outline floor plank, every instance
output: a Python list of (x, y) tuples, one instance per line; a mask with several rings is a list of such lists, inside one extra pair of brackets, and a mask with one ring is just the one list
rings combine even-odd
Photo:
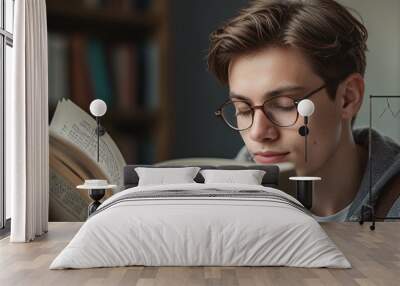
[(353, 269), (316, 269), (281, 267), (146, 267), (142, 266), (77, 270), (62, 270), (52, 271), (48, 269), (51, 262), (66, 245), (80, 228), (82, 223), (59, 223), (50, 223), (48, 233), (31, 243), (10, 243), (8, 238), (0, 240), (0, 285), (4, 286), (13, 285), (55, 285), (59, 286), (86, 285), (125, 285), (148, 286), (178, 286), (182, 285), (209, 286), (223, 285), (232, 286), (295, 285), (386, 285), (400, 285), (400, 280), (397, 275), (400, 271), (400, 222), (378, 222), (375, 231), (370, 231), (368, 224), (361, 226), (356, 223), (325, 223), (321, 224), (330, 237), (343, 252), (352, 264)]

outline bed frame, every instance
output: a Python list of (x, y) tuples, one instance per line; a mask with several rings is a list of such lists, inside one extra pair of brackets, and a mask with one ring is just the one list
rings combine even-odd
[[(243, 165), (244, 166), (232, 165), (221, 165), (217, 166), (207, 165), (195, 165), (203, 169), (209, 169), (232, 170), (241, 170), (254, 169), (267, 171), (262, 180), (262, 185), (268, 187), (278, 188), (279, 182), (279, 167), (274, 165), (253, 165), (249, 166)], [(137, 186), (139, 179), (138, 175), (134, 169), (137, 167), (163, 168), (169, 168), (188, 167), (194, 165), (170, 166), (165, 166), (143, 165), (128, 165), (124, 167), (123, 182), (123, 189), (125, 189)], [(194, 180), (198, 183), (203, 183), (204, 179), (199, 171)]]

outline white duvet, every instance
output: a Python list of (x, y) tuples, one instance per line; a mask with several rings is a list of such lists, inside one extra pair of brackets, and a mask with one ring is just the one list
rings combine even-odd
[(111, 197), (100, 206), (99, 212), (87, 220), (72, 240), (50, 265), (50, 269), (106, 267), (135, 265), (156, 266), (277, 266), (351, 268), (348, 261), (319, 225), (310, 215), (291, 205), (276, 201), (259, 198), (213, 197), (188, 197), (158, 198), (118, 201), (122, 197), (134, 192), (180, 190), (191, 190), (207, 192), (203, 189), (215, 189), (219, 191), (259, 190), (280, 196), (299, 204), (294, 198), (276, 189), (251, 185), (213, 184), (192, 184), (149, 186), (130, 188)]

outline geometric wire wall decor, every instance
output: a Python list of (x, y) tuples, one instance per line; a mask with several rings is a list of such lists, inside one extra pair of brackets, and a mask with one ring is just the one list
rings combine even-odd
[(400, 95), (370, 95), (369, 98), (370, 99), (369, 106), (369, 132), (368, 145), (369, 149), (368, 153), (369, 171), (369, 184), (368, 203), (362, 206), (361, 210), (361, 214), (359, 223), (362, 224), (364, 223), (364, 211), (366, 208), (371, 210), (371, 218), (372, 224), (370, 225), (370, 229), (373, 230), (375, 229), (375, 223), (376, 219), (383, 219), (381, 220), (390, 219), (400, 219), (400, 217), (377, 217), (375, 214), (375, 204), (372, 199), (372, 179), (373, 167), (372, 156), (373, 152), (372, 139), (372, 134), (373, 100), (379, 99), (380, 100), (385, 100), (386, 102), (384, 109), (380, 112), (379, 119), (383, 117), (384, 115), (388, 115), (394, 119), (400, 118), (400, 109), (392, 105), (392, 100), (396, 99), (400, 100)]

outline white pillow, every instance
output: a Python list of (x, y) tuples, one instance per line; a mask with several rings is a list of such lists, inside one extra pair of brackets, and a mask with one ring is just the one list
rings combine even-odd
[(252, 169), (246, 170), (226, 170), (210, 169), (207, 169), (200, 171), (205, 180), (205, 183), (227, 183), (244, 184), (257, 185), (261, 185), (264, 176), (266, 172), (262, 170), (256, 170)]
[(197, 167), (193, 167), (171, 168), (156, 168), (140, 167), (136, 167), (135, 170), (139, 177), (138, 186), (153, 185), (176, 184), (195, 183), (194, 179), (201, 168)]

